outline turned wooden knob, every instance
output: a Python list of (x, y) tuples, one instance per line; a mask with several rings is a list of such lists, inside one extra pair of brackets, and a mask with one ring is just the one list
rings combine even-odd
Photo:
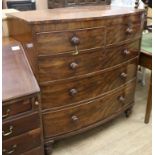
[(74, 89), (72, 89), (69, 91), (71, 96), (75, 96), (77, 94), (77, 90), (73, 88)]
[(72, 115), (72, 119), (75, 123), (76, 122), (80, 119), (78, 117), (74, 115), (73, 117)]
[(130, 27), (129, 26), (126, 30), (126, 31), (128, 34), (132, 34), (133, 33), (133, 29)]
[(119, 96), (118, 99), (121, 103), (125, 103), (125, 98), (123, 96)]
[(71, 39), (71, 44), (75, 46), (79, 45), (80, 44), (80, 40), (77, 36), (73, 36)]
[(70, 65), (71, 70), (72, 69), (76, 69), (78, 66), (79, 65), (75, 62), (72, 62)]
[(122, 79), (126, 79), (127, 78), (127, 74), (123, 72), (123, 74), (122, 72), (120, 76)]
[(126, 49), (123, 51), (123, 55), (126, 56), (130, 55), (130, 51)]
[(122, 103), (123, 106), (125, 103), (125, 98), (123, 96), (119, 96), (118, 99), (119, 102)]

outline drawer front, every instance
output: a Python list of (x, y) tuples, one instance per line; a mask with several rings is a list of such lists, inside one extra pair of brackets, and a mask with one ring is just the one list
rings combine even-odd
[(27, 152), (20, 154), (23, 155), (44, 155), (44, 152), (42, 147), (39, 147), (35, 148)]
[(78, 106), (76, 106), (53, 112), (44, 113), (43, 115), (44, 133), (45, 138), (47, 138), (66, 133), (86, 127), (92, 124), (105, 119), (109, 116), (111, 116), (116, 113), (120, 110), (125, 106), (134, 102), (135, 81), (134, 81), (128, 85), (127, 86), (120, 89), (118, 89), (112, 93), (106, 95), (102, 98), (96, 99)]
[(40, 118), (38, 113), (34, 113), (34, 114), (29, 115), (25, 117), (22, 117), (8, 121), (3, 122), (2, 128), (3, 130), (2, 134), (3, 138), (3, 140), (8, 139), (11, 137), (17, 136), (26, 132), (30, 130), (36, 129), (36, 128), (40, 127)]
[(41, 129), (37, 129), (30, 131), (17, 137), (9, 139), (10, 140), (3, 141), (3, 151), (2, 149), (3, 155), (13, 154), (14, 155), (18, 155), (23, 153), (32, 149), (40, 146), (41, 144)]
[(142, 27), (141, 24), (123, 24), (125, 25), (121, 24), (123, 25), (119, 25), (111, 26), (107, 27), (106, 42), (106, 46), (113, 44), (118, 44), (116, 43), (122, 42), (128, 40), (133, 40), (135, 38), (140, 38), (141, 36), (142, 31)]
[(76, 53), (76, 51), (81, 50), (87, 49), (104, 46), (105, 42), (105, 32), (104, 27), (99, 27), (101, 28), (92, 28), (84, 29), (73, 31), (56, 32), (52, 32), (38, 33), (36, 37), (37, 39), (37, 48), (39, 52), (40, 55), (51, 55), (65, 52), (72, 51), (74, 56)]
[[(23, 113), (24, 112), (31, 111), (33, 107), (34, 101), (35, 103), (35, 98), (31, 97), (31, 98), (20, 99), (15, 101), (9, 102), (7, 102), (3, 103), (2, 110), (3, 115), (2, 116), (3, 119), (8, 118), (11, 116), (12, 116)], [(38, 109), (38, 106), (36, 106), (34, 107)]]
[(108, 70), (91, 75), (73, 79), (60, 81), (56, 82), (52, 82), (44, 84), (41, 85), (42, 95), (42, 108), (44, 109), (53, 108), (61, 106), (65, 106), (71, 104), (73, 104), (77, 102), (90, 99), (105, 93), (106, 92), (116, 88), (124, 84), (128, 81), (131, 80), (136, 77), (137, 67), (137, 63), (138, 63), (137, 59), (133, 59), (133, 60), (128, 62), (123, 65), (119, 65), (118, 67), (111, 68)]
[(106, 68), (114, 66), (133, 58), (137, 56), (139, 52), (140, 39), (135, 41), (128, 44), (124, 44), (120, 46), (116, 46), (109, 48), (106, 49), (102, 48), (91, 50), (87, 50), (89, 51), (82, 52), (78, 55), (74, 56), (71, 54), (72, 53), (53, 56), (45, 56), (39, 57), (39, 78), (40, 82), (50, 81), (55, 80), (68, 78), (81, 75), (86, 74), (97, 71), (102, 70)]

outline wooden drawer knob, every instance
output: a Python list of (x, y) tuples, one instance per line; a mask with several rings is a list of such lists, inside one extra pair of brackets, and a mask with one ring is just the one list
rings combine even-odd
[(70, 65), (71, 70), (72, 69), (76, 69), (78, 66), (79, 65), (75, 62), (72, 62)]
[(123, 96), (119, 96), (118, 98), (119, 102), (123, 103), (124, 105), (125, 101), (125, 98)]
[(129, 26), (126, 30), (127, 34), (132, 34), (133, 33), (133, 29), (130, 27)]
[(123, 74), (122, 72), (120, 76), (122, 79), (126, 79), (127, 78), (127, 74), (123, 72)]
[(7, 109), (6, 114), (2, 115), (2, 117), (3, 119), (9, 116), (10, 110), (11, 109)]
[(73, 36), (71, 39), (71, 44), (74, 46), (76, 46), (80, 44), (80, 40), (77, 36)]
[(8, 132), (2, 131), (2, 135), (5, 137), (6, 137), (12, 134), (13, 132), (13, 126), (11, 126), (10, 125), (9, 130)]
[(118, 100), (122, 105), (123, 107), (125, 104), (125, 97), (121, 96), (120, 97), (119, 95)]
[(130, 51), (126, 49), (123, 51), (123, 55), (126, 56), (130, 55)]
[(77, 90), (73, 88), (74, 89), (72, 89), (69, 91), (71, 96), (75, 96), (77, 94)]
[(36, 106), (40, 104), (39, 103), (38, 101), (35, 101), (35, 104)]
[(75, 123), (76, 122), (80, 119), (78, 117), (74, 115), (73, 117), (72, 115), (72, 119)]
[(9, 155), (14, 153), (17, 147), (16, 143), (15, 145), (12, 146), (10, 150), (4, 149), (2, 151), (4, 154)]

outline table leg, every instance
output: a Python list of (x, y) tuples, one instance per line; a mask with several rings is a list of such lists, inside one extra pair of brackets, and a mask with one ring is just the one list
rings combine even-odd
[(152, 72), (151, 74), (149, 87), (149, 91), (148, 96), (146, 109), (145, 118), (145, 123), (149, 123), (150, 114), (152, 109)]

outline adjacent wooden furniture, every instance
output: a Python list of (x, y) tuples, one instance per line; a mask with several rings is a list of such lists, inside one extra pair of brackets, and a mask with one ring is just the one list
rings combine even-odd
[(86, 7), (68, 8), (63, 8), (48, 10), (32, 11), (16, 13), (9, 15), (9, 28), (11, 36), (21, 42), (25, 50), (27, 56), (41, 89), (42, 109), (42, 116), (44, 132), (45, 148), (47, 154), (50, 154), (52, 150), (52, 143), (56, 140), (82, 132), (102, 124), (125, 112), (126, 116), (129, 116), (133, 107), (136, 81), (136, 75), (140, 48), (141, 36), (143, 28), (144, 18), (144, 10), (106, 6), (84, 6)]
[(39, 92), (40, 90), (35, 79), (27, 60), (23, 51), (22, 47), (20, 43), (10, 38), (3, 38), (3, 61), (2, 68), (3, 66), (2, 83), (3, 87), (2, 96), (3, 103), (2, 104), (2, 126), (3, 130), (2, 133), (3, 143), (3, 147), (2, 151), (3, 155), (8, 155), (12, 154), (17, 155), (21, 154), (26, 155), (33, 155), (31, 154), (40, 155), (44, 155), (43, 144), (43, 140), (42, 127), (40, 111), (40, 102), (41, 104)]
[(111, 0), (48, 0), (48, 8), (51, 9), (56, 8), (69, 7), (74, 6), (89, 5), (94, 5), (99, 4), (97, 5), (102, 5), (104, 4), (109, 5), (111, 4)]
[[(142, 50), (141, 50), (140, 54), (139, 63), (140, 65), (151, 70), (152, 70), (152, 53)], [(148, 96), (146, 110), (145, 118), (144, 122), (147, 123), (149, 123), (150, 114), (152, 109), (152, 75), (151, 73), (149, 87)]]

